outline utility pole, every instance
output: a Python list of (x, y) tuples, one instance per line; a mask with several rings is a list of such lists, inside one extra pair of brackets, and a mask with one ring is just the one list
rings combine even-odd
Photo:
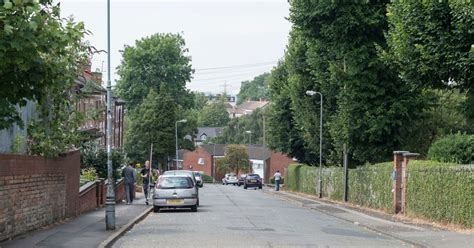
[(106, 197), (106, 230), (115, 230), (115, 194), (114, 189), (115, 183), (113, 179), (112, 154), (112, 106), (111, 75), (111, 65), (110, 34), (110, 0), (108, 0), (107, 3), (107, 55), (108, 59), (107, 64), (108, 67), (107, 72), (108, 76), (107, 81), (107, 142), (107, 169), (108, 181)]

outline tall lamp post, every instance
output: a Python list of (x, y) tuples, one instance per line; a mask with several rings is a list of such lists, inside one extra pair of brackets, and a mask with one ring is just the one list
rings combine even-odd
[(178, 157), (178, 136), (177, 131), (178, 123), (185, 123), (188, 121), (185, 119), (181, 119), (183, 120), (176, 121), (175, 123), (175, 127), (176, 143), (176, 169), (178, 169), (179, 158)]
[(306, 90), (306, 95), (312, 96), (316, 94), (318, 94), (320, 97), (320, 142), (319, 149), (320, 147), (319, 156), (319, 177), (318, 181), (319, 189), (319, 198), (322, 198), (322, 132), (323, 108), (323, 97), (322, 93), (316, 91), (308, 90), (307, 92)]
[(252, 131), (248, 130), (244, 132), (249, 134), (249, 145), (253, 144), (251, 142), (251, 137)]
[(112, 110), (111, 106), (112, 102), (111, 79), (111, 64), (110, 53), (111, 55), (110, 46), (110, 0), (108, 0), (107, 3), (107, 66), (108, 68), (107, 72), (108, 76), (107, 81), (107, 128), (106, 132), (107, 144), (107, 172), (108, 182), (106, 196), (106, 211), (105, 215), (106, 225), (106, 230), (115, 230), (115, 202), (114, 181), (112, 175), (113, 175), (112, 158)]

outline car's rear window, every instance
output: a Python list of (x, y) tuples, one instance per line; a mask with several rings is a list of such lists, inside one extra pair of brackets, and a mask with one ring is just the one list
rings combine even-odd
[(198, 172), (195, 172), (194, 175), (200, 177), (202, 175)]
[(191, 188), (193, 187), (193, 183), (191, 179), (187, 177), (164, 177), (159, 180), (159, 187), (162, 189), (176, 189)]
[(248, 175), (247, 177), (251, 179), (258, 179), (261, 177), (257, 174), (253, 174), (255, 175)]

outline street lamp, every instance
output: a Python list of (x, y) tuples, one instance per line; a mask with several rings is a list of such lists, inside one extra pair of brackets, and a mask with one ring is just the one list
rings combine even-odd
[(253, 144), (251, 142), (251, 137), (252, 131), (248, 130), (244, 132), (249, 134), (249, 145)]
[(176, 142), (176, 169), (178, 169), (178, 162), (179, 164), (178, 155), (178, 136), (177, 131), (178, 123), (185, 123), (188, 121), (185, 119), (180, 120), (175, 122), (175, 126)]
[(319, 186), (319, 198), (322, 198), (322, 130), (323, 110), (323, 97), (322, 93), (316, 91), (308, 90), (307, 92), (306, 90), (306, 95), (312, 96), (316, 94), (319, 94), (320, 98), (320, 142), (319, 149), (320, 147), (319, 156), (320, 154), (319, 161), (319, 178), (318, 182)]
[(107, 3), (107, 68), (108, 66), (107, 75), (108, 73), (107, 82), (107, 121), (106, 125), (107, 153), (107, 174), (108, 182), (106, 196), (106, 207), (105, 212), (106, 230), (115, 230), (115, 194), (114, 189), (115, 183), (112, 176), (113, 175), (112, 158), (112, 110), (111, 106), (112, 102), (111, 77), (110, 40), (110, 0), (108, 0)]

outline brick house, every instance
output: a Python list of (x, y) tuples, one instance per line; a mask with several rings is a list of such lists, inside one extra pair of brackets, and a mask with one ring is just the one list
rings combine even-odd
[[(106, 149), (106, 128), (107, 124), (106, 111), (106, 105), (107, 91), (102, 85), (102, 72), (91, 72), (91, 65), (89, 64), (82, 68), (80, 76), (76, 80), (77, 93), (81, 96), (76, 104), (76, 110), (84, 114), (86, 118), (85, 122), (80, 126), (79, 130), (87, 133), (93, 138), (97, 139), (102, 147)], [(112, 148), (120, 147), (123, 145), (124, 109), (125, 101), (113, 96), (112, 101)]]
[[(197, 171), (202, 171), (204, 174), (212, 176), (216, 181), (220, 181), (224, 177), (223, 173), (219, 173), (215, 168), (214, 159), (224, 158), (225, 154), (225, 144), (207, 144), (199, 146), (193, 151), (184, 151), (182, 158), (183, 158), (183, 169), (191, 169)], [(282, 153), (272, 151), (265, 147), (257, 146), (246, 146), (247, 153), (249, 156), (253, 173), (259, 174), (268, 182), (270, 177), (278, 170), (283, 174), (289, 164), (295, 162), (289, 157)]]

